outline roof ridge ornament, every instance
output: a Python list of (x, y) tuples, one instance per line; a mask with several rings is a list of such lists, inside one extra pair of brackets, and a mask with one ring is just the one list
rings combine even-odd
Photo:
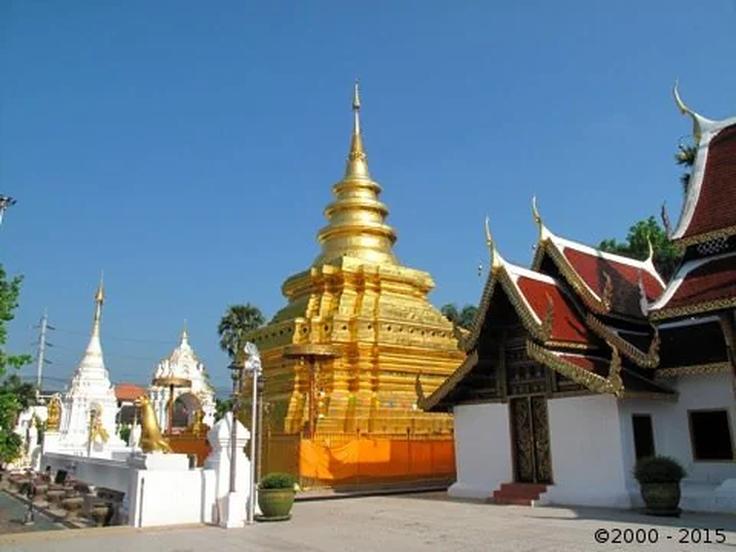
[(505, 266), (505, 261), (498, 251), (497, 249), (490, 230), (489, 217), (486, 215), (484, 227), (486, 242), (491, 258), (491, 273)]
[(532, 213), (534, 221), (538, 228), (539, 232), (539, 240), (542, 241), (547, 239), (550, 237), (551, 233), (545, 225), (542, 218), (538, 208), (537, 199), (536, 195), (532, 195)]
[(690, 116), (693, 121), (693, 136), (695, 137), (696, 143), (700, 142), (703, 132), (715, 122), (706, 118), (689, 108), (682, 99), (679, 93), (679, 82), (676, 78), (673, 88), (673, 95), (676, 104), (681, 113)]

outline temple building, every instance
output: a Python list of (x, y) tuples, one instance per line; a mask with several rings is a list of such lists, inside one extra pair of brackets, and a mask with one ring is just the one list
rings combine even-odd
[[(58, 445), (59, 449), (67, 453), (107, 455), (117, 448), (121, 448), (125, 445), (116, 433), (117, 399), (105, 365), (100, 337), (100, 328), (103, 304), (105, 297), (103, 285), (101, 281), (95, 296), (95, 307), (92, 330), (90, 340), (62, 400)], [(48, 440), (56, 448), (56, 439), (47, 435)], [(51, 447), (45, 447), (45, 451), (49, 451)]]
[(455, 373), (419, 405), (430, 412), (454, 412), (457, 476), (449, 494), (517, 504), (543, 503), (616, 507), (641, 506), (639, 486), (631, 474), (637, 459), (657, 454), (676, 458), (688, 473), (682, 484), (682, 509), (732, 512), (736, 507), (736, 468), (732, 432), (734, 416), (734, 310), (736, 294), (736, 118), (720, 122), (709, 121), (686, 108), (675, 93), (679, 107), (694, 119), (697, 155), (680, 221), (671, 238), (685, 250), (681, 267), (667, 286), (653, 267), (651, 246), (648, 260), (639, 261), (595, 249), (556, 235), (544, 224), (534, 204), (533, 214), (540, 233), (530, 269), (505, 261), (486, 227), (486, 236), (493, 261), (473, 329), (463, 344), (468, 356)]
[[(215, 403), (215, 392), (210, 382), (206, 367), (199, 359), (189, 342), (188, 330), (184, 328), (181, 333), (180, 341), (167, 358), (160, 361), (155, 368), (149, 392), (149, 396), (153, 404), (160, 428), (169, 428), (169, 412), (174, 412), (170, 428), (185, 428), (191, 425), (198, 411), (202, 411), (203, 419), (200, 421), (211, 427), (214, 423)], [(169, 409), (169, 402), (173, 396), (174, 402), (173, 408)]]
[[(392, 248), (397, 238), (395, 230), (385, 222), (389, 210), (379, 199), (381, 187), (370, 175), (361, 131), (359, 90), (356, 83), (353, 101), (354, 123), (344, 177), (332, 187), (335, 198), (324, 211), (328, 224), (316, 234), (322, 250), (309, 268), (288, 278), (281, 287), (288, 304), (274, 316), (269, 324), (248, 336), (261, 350), (265, 376), (266, 423), (271, 434), (298, 435), (298, 446), (282, 452), (281, 457), (299, 457), (301, 476), (308, 470), (308, 449), (325, 443), (319, 436), (328, 434), (343, 444), (361, 437), (380, 438), (385, 451), (380, 458), (367, 458), (378, 475), (407, 474), (405, 456), (399, 461), (395, 440), (406, 443), (408, 436), (422, 435), (428, 443), (434, 438), (446, 445), (447, 457), (434, 468), (427, 466), (423, 475), (452, 474), (451, 416), (425, 413), (417, 408), (417, 390), (433, 391), (463, 360), (453, 325), (427, 300), (434, 283), (429, 273), (401, 265)], [(321, 456), (332, 467), (316, 478), (336, 481), (349, 478), (337, 474), (347, 461), (335, 457), (335, 450), (327, 444)], [(272, 461), (274, 448), (266, 444), (264, 452)], [(288, 464), (287, 458), (282, 458), (272, 466)], [(419, 462), (412, 468), (419, 476)]]

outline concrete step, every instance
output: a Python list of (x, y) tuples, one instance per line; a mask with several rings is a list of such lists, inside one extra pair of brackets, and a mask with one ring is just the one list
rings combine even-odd
[(494, 491), (491, 500), (494, 504), (505, 504), (524, 505), (531, 506), (533, 502), (539, 500), (539, 496), (546, 491), (547, 486), (542, 484), (512, 483), (504, 483), (498, 490)]

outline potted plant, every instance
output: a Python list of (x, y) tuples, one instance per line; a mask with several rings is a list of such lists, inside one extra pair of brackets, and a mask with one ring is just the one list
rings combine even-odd
[(641, 494), (646, 506), (646, 514), (662, 516), (679, 516), (680, 486), (680, 482), (686, 475), (684, 468), (673, 458), (661, 456), (642, 458), (637, 462), (634, 471), (634, 475), (641, 487)]
[(290, 512), (295, 498), (295, 486), (296, 482), (293, 475), (286, 473), (271, 473), (262, 478), (258, 486), (258, 502), (262, 515), (259, 519), (266, 521), (273, 521), (288, 520), (291, 516)]

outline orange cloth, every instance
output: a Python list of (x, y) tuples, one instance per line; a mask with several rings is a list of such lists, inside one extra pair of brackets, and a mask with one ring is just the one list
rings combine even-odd
[(338, 481), (360, 479), (394, 479), (404, 477), (433, 477), (452, 476), (455, 472), (453, 440), (401, 440), (362, 438), (357, 438), (340, 445), (327, 444), (310, 440), (301, 440), (299, 459), (299, 472), (302, 477), (318, 480)]

